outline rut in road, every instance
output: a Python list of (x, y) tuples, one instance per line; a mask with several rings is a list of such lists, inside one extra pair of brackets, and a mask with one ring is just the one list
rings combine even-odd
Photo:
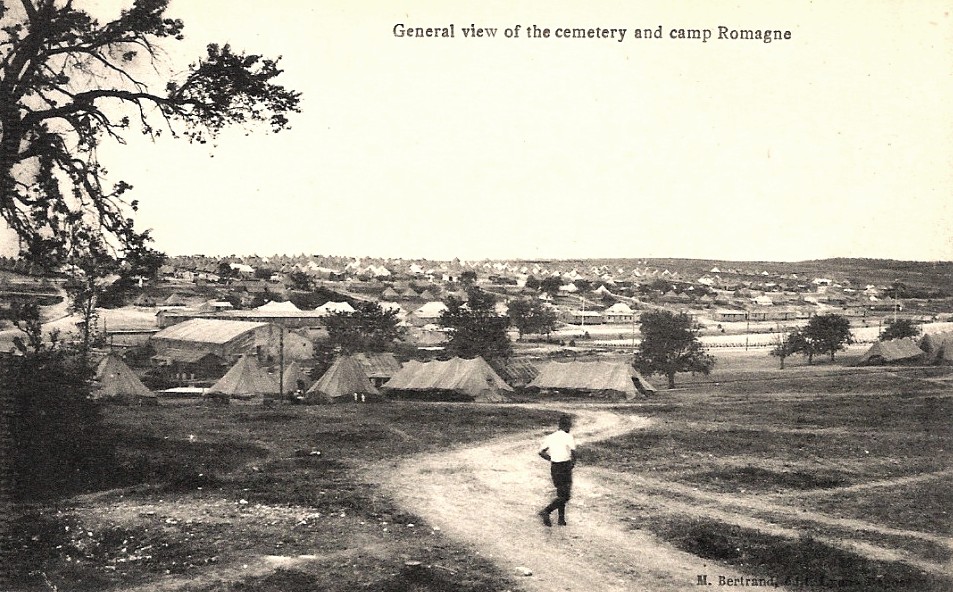
[[(415, 457), (389, 468), (382, 484), (398, 503), (509, 571), (523, 565), (534, 573), (520, 582), (526, 589), (541, 591), (571, 591), (696, 590), (698, 574), (736, 574), (738, 570), (720, 566), (679, 550), (643, 531), (627, 531), (618, 518), (601, 499), (603, 488), (593, 482), (592, 471), (579, 464), (574, 476), (573, 497), (567, 510), (568, 527), (545, 528), (535, 513), (553, 496), (547, 464), (535, 454), (541, 437), (554, 426), (536, 433), (500, 438), (483, 445)], [(576, 420), (573, 432), (578, 442), (591, 442), (619, 435), (650, 425), (648, 419), (588, 408), (573, 408)]]

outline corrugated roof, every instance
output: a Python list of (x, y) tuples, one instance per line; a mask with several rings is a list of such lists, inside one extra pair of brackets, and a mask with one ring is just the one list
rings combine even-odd
[(203, 319), (192, 319), (166, 328), (153, 335), (152, 340), (163, 340), (183, 341), (201, 343), (224, 344), (229, 342), (246, 333), (263, 327), (267, 327), (269, 323), (244, 321)]

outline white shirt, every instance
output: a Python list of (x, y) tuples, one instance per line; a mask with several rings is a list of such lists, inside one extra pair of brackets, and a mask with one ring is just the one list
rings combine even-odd
[(545, 437), (540, 448), (540, 452), (548, 450), (551, 462), (566, 462), (572, 459), (572, 453), (576, 448), (575, 440), (571, 434), (561, 430), (558, 430)]

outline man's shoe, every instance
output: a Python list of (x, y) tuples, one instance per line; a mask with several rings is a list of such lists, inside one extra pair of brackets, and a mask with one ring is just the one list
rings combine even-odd
[(567, 526), (567, 522), (563, 519), (559, 520), (558, 520), (557, 524), (560, 526)]
[(540, 517), (544, 526), (551, 527), (552, 525), (549, 514), (544, 511), (540, 511), (538, 514)]

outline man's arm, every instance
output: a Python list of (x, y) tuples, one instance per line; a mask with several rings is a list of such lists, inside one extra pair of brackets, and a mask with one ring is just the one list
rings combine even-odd
[(577, 458), (576, 450), (571, 448), (570, 452), (571, 456), (571, 465), (573, 466), (576, 464)]
[(539, 451), (539, 456), (548, 461), (552, 460), (548, 452), (548, 448), (544, 448)]

